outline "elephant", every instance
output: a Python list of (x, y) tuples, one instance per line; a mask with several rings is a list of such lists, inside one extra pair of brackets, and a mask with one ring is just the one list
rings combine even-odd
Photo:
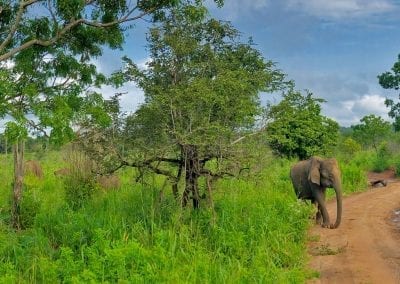
[[(290, 174), (293, 185), (297, 198), (305, 200), (311, 200), (312, 203), (318, 205), (318, 211), (316, 217), (317, 223), (321, 223), (321, 216), (322, 218), (322, 227), (334, 229), (340, 226), (342, 213), (342, 196), (341, 175), (337, 160), (333, 158), (325, 159), (315, 156), (314, 156), (307, 160), (301, 161), (291, 167)], [(331, 224), (325, 202), (325, 196), (326, 188), (333, 188), (336, 194), (337, 208), (337, 216), (335, 224)]]

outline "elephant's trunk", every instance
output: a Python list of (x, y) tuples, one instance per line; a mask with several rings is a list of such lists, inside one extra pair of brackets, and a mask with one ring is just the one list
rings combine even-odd
[(342, 212), (342, 190), (340, 181), (338, 182), (336, 182), (333, 187), (335, 191), (336, 195), (337, 207), (337, 216), (335, 224), (331, 225), (332, 230), (333, 229), (338, 228), (341, 222)]

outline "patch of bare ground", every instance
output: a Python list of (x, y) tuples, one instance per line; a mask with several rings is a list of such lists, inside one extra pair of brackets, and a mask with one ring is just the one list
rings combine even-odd
[[(387, 186), (371, 187), (368, 191), (352, 195), (343, 199), (343, 214), (342, 223), (338, 229), (328, 229), (315, 225), (310, 231), (310, 240), (309, 244), (310, 264), (311, 269), (318, 272), (321, 277), (312, 279), (308, 283), (374, 283), (381, 284), (400, 283), (400, 181), (396, 179), (392, 170), (381, 173), (368, 173), (369, 182), (376, 180), (387, 180)], [(336, 204), (334, 200), (328, 203), (329, 213), (334, 220), (336, 212)]]

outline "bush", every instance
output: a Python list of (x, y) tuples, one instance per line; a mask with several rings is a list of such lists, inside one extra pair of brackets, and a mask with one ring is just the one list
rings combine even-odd
[[(59, 282), (88, 283), (170, 283), (303, 283), (306, 277), (306, 253), (304, 245), (309, 224), (310, 206), (297, 201), (289, 179), (289, 161), (278, 159), (250, 180), (224, 179), (216, 182), (213, 188), (215, 208), (204, 208), (194, 211), (181, 208), (169, 191), (165, 191), (160, 202), (160, 186), (164, 180), (154, 176), (154, 184), (147, 186), (131, 185), (131, 169), (121, 170), (121, 187), (119, 191), (84, 191), (81, 184), (91, 185), (90, 175), (76, 174), (75, 179), (63, 176), (67, 201), (62, 198), (63, 190), (58, 190), (61, 180), (53, 175), (45, 175), (45, 179), (32, 185), (31, 189), (37, 196), (27, 193), (25, 201), (40, 199), (42, 208), (30, 222), (30, 229), (16, 233), (0, 222), (0, 283), (55, 283)], [(72, 204), (77, 204), (79, 196), (86, 196), (85, 206), (71, 210)], [(44, 162), (44, 168), (54, 169), (55, 165), (50, 167)], [(1, 187), (4, 191), (10, 189)]]
[(31, 227), (34, 223), (35, 218), (38, 213), (40, 209), (41, 202), (39, 198), (35, 193), (33, 190), (29, 190), (28, 188), (25, 188), (21, 201), (20, 206), (20, 217), (21, 229), (26, 229)]
[(387, 143), (383, 143), (378, 147), (375, 161), (374, 159), (372, 170), (376, 172), (382, 172), (390, 167), (390, 162), (391, 154), (389, 150), (388, 145)]
[(343, 192), (346, 193), (350, 193), (365, 190), (367, 187), (368, 183), (366, 173), (364, 169), (355, 163), (342, 163), (340, 167), (341, 167), (342, 179), (342, 184)]
[(400, 156), (396, 156), (398, 157), (394, 158), (394, 163), (393, 163), (394, 165), (395, 173), (397, 177), (400, 176)]
[(96, 184), (94, 176), (92, 172), (92, 163), (83, 153), (76, 151), (70, 151), (67, 157), (68, 168), (70, 169), (70, 173), (64, 177), (64, 185), (66, 196), (66, 201), (73, 209), (77, 209), (81, 207), (86, 201), (90, 199), (95, 189)]
[(357, 153), (361, 151), (361, 145), (354, 140), (350, 136), (343, 141), (341, 142), (340, 153), (345, 159), (346, 161), (350, 161)]

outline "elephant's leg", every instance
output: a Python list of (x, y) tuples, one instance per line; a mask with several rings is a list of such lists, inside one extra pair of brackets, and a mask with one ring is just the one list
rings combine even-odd
[(322, 215), (320, 209), (320, 207), (318, 203), (315, 199), (311, 199), (312, 204), (313, 204), (317, 211), (316, 210), (315, 221), (316, 224), (320, 224), (321, 226), (322, 222)]
[(317, 224), (321, 225), (323, 221), (322, 216), (321, 208), (319, 204), (317, 203), (319, 202), (315, 202), (316, 208), (317, 208), (316, 219), (316, 224)]
[(330, 227), (330, 221), (328, 212), (326, 208), (325, 199), (325, 190), (327, 189), (322, 189), (322, 190), (319, 188), (313, 191), (314, 197), (316, 201), (318, 204), (318, 211), (321, 213), (322, 217), (322, 226), (325, 227)]

